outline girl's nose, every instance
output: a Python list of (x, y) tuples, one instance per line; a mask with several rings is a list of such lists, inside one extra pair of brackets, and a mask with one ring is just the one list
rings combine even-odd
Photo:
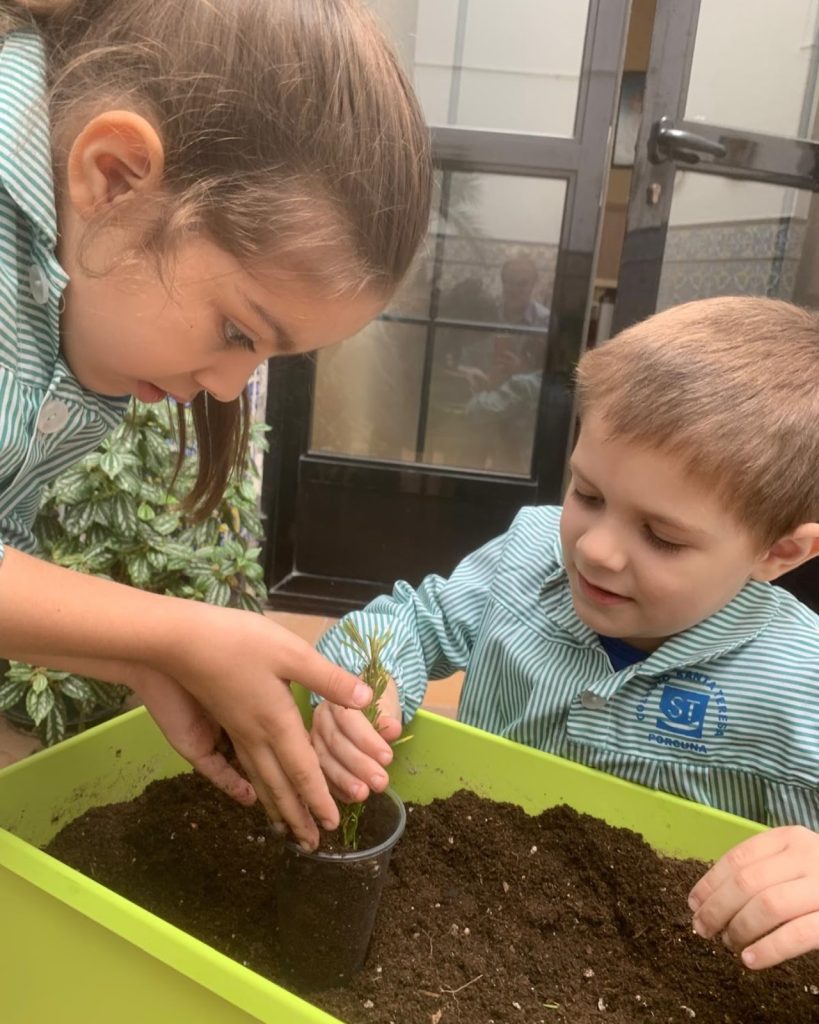
[(598, 523), (583, 532), (577, 540), (576, 547), (586, 564), (600, 567), (612, 572), (619, 572), (626, 568), (627, 561), (624, 545), (619, 541), (616, 532), (609, 526), (604, 523)]
[(196, 379), (199, 386), (205, 390), (218, 401), (227, 402), (234, 400), (242, 394), (253, 372), (259, 364), (257, 360), (249, 361), (244, 359), (224, 363), (197, 374)]

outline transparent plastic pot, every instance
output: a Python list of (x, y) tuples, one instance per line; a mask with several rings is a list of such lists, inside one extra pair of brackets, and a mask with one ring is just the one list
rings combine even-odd
[(406, 828), (406, 812), (402, 800), (391, 788), (381, 794), (373, 794), (365, 806), (365, 813), (373, 817), (373, 809), (378, 807), (378, 827), (366, 848), (344, 852), (317, 851), (306, 854), (292, 840), (285, 843), (277, 878), (277, 916), (280, 962), (289, 979), (303, 989), (319, 989), (342, 985), (364, 966), (392, 851)]

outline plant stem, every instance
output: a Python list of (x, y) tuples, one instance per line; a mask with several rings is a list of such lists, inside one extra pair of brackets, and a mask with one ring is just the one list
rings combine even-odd
[[(366, 718), (376, 729), (380, 716), (379, 702), (384, 693), (389, 681), (389, 676), (381, 660), (381, 655), (391, 636), (390, 631), (363, 638), (351, 620), (344, 620), (341, 624), (347, 638), (343, 643), (365, 659), (359, 674), (361, 678), (373, 691), (372, 702), (362, 711)], [(354, 803), (340, 803), (340, 828), (343, 845), (352, 850), (358, 849), (358, 825), (364, 809), (364, 801)]]

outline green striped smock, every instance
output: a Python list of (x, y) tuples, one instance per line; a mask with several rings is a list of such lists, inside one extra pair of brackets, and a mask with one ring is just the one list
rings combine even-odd
[(57, 229), (48, 120), (45, 99), (45, 70), (42, 44), (34, 30), (22, 30), (0, 40), (0, 558), (4, 543), (32, 553), (35, 549), (32, 526), (45, 484), (96, 446), (119, 421), (127, 406), (127, 398), (108, 398), (83, 390), (60, 355), (59, 319), (61, 298), (69, 279), (56, 259)]
[[(457, 716), (463, 722), (638, 783), (772, 825), (800, 823), (819, 831), (819, 618), (780, 587), (752, 581), (725, 607), (698, 625), (670, 639), (642, 661), (615, 672), (597, 636), (575, 614), (559, 541), (559, 507), (522, 509), (507, 533), (465, 558), (447, 580), (432, 574), (416, 589), (403, 582), (350, 617), (362, 633), (391, 629), (385, 662), (400, 691), (405, 721), (411, 719), (422, 701), (429, 679), (443, 678), (462, 668), (466, 673)], [(320, 652), (355, 672), (361, 667), (343, 642), (340, 627), (334, 627), (319, 641)]]

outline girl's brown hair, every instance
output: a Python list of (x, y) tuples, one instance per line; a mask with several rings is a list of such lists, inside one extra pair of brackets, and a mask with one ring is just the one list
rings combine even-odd
[(625, 330), (605, 345), (582, 356), (577, 372), (580, 416), (599, 413), (611, 434), (681, 457), (692, 477), (713, 489), (724, 505), (765, 548), (803, 523), (819, 520), (819, 319), (816, 314), (780, 300), (746, 296), (710, 298), (667, 309)]
[[(164, 192), (138, 250), (161, 261), (191, 229), (201, 232), (249, 268), (274, 259), (340, 294), (370, 288), (387, 297), (402, 279), (427, 228), (432, 180), (428, 133), (408, 79), (375, 20), (358, 0), (77, 0), (0, 0), (0, 33), (35, 21), (47, 47), (55, 176), (59, 186), (72, 128), (104, 109), (126, 106), (148, 117), (159, 131), (165, 150)], [(199, 474), (187, 503), (202, 516), (216, 506), (231, 472), (242, 464), (249, 423), (246, 397), (222, 404), (203, 394), (195, 399), (193, 412), (199, 452)], [(181, 447), (184, 452), (184, 424), (180, 414)]]

